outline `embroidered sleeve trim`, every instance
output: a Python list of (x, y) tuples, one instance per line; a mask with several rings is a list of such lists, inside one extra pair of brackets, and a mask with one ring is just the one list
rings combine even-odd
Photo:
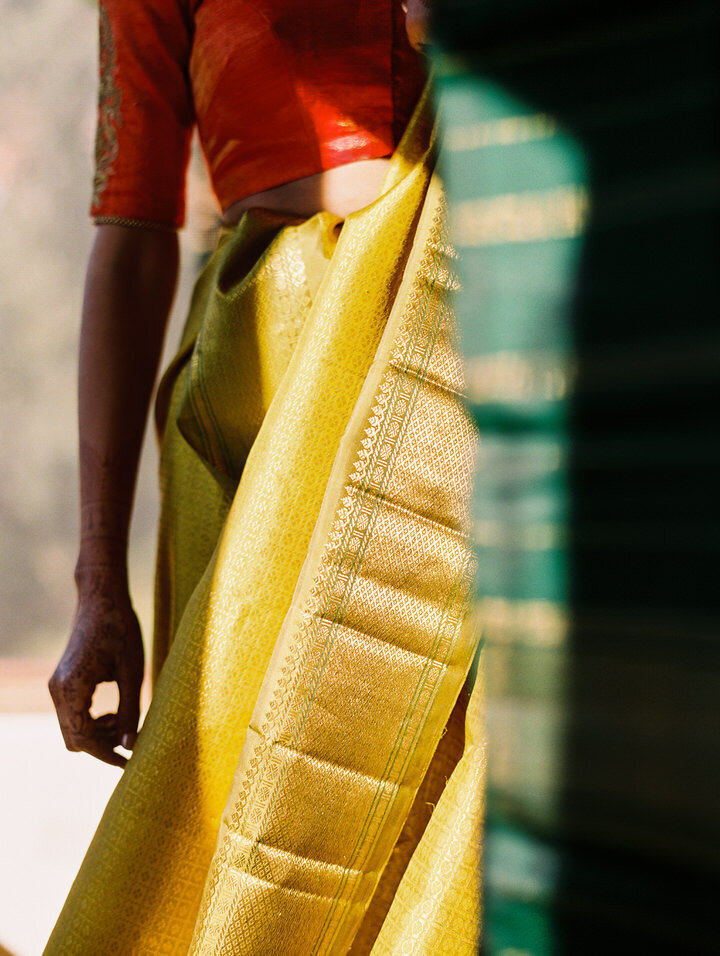
[(99, 78), (98, 118), (95, 145), (95, 171), (92, 203), (95, 207), (100, 201), (101, 194), (107, 187), (119, 151), (118, 140), (118, 130), (122, 124), (121, 108), (122, 104), (121, 90), (115, 80), (116, 64), (116, 48), (110, 20), (103, 2), (98, 4), (99, 16)]
[(119, 216), (115, 215), (99, 215), (92, 218), (95, 225), (103, 225), (103, 224), (142, 228), (149, 228), (164, 231), (175, 232), (176, 228), (174, 225), (150, 221), (137, 218)]

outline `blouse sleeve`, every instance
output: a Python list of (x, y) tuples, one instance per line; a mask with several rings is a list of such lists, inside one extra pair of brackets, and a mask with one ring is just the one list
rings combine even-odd
[(99, 87), (94, 186), (91, 213), (96, 222), (119, 222), (131, 220), (175, 228), (184, 224), (185, 178), (194, 118), (188, 71), (192, 37), (192, 20), (187, 0), (99, 0)]

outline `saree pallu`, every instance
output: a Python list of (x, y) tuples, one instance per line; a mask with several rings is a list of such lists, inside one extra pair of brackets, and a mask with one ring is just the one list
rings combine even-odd
[(256, 210), (223, 235), (196, 288), (181, 348), (160, 389), (157, 416), (163, 432), (163, 508), (158, 566), (157, 655), (165, 658), (137, 747), (110, 802), (46, 951), (50, 954), (198, 954), (475, 953), (479, 919), (478, 862), (483, 763), (477, 692), (466, 709), (461, 691), (477, 645), (476, 629), (467, 612), (474, 564), (465, 529), (474, 433), (465, 410), (448, 296), (455, 282), (444, 234), (443, 198), (426, 149), (429, 130), (422, 111), (396, 153), (380, 199), (342, 223), (324, 212), (303, 223)]

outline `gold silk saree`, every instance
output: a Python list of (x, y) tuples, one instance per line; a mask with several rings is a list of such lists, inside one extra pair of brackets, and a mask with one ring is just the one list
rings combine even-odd
[(303, 954), (474, 954), (479, 931), (479, 853), (483, 766), (477, 688), (467, 708), (463, 688), (478, 642), (468, 610), (474, 565), (466, 525), (475, 434), (464, 407), (449, 295), (455, 282), (445, 232), (443, 196), (432, 170), (427, 115), (421, 109), (393, 159), (381, 197), (342, 223), (324, 212), (302, 223), (256, 209), (224, 234), (198, 282), (181, 347), (159, 390), (158, 413), (163, 439), (156, 657), (162, 662), (151, 706), (132, 757), (110, 802), (46, 950), (49, 956)]

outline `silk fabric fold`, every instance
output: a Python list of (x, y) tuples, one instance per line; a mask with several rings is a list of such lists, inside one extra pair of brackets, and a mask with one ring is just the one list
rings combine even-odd
[[(163, 433), (163, 509), (158, 570), (157, 656), (164, 661), (136, 750), (113, 796), (46, 950), (47, 954), (167, 954), (318, 953), (475, 953), (478, 928), (478, 842), (483, 764), (477, 693), (468, 710), (469, 730), (462, 760), (463, 685), (477, 645), (476, 629), (467, 612), (473, 565), (466, 525), (474, 433), (464, 406), (449, 297), (455, 282), (444, 230), (444, 203), (427, 148), (428, 128), (422, 112), (397, 152), (380, 199), (342, 224), (325, 213), (301, 223), (253, 210), (234, 231), (223, 235), (197, 286), (180, 351), (161, 388), (157, 416)], [(439, 801), (427, 827), (428, 803)]]

